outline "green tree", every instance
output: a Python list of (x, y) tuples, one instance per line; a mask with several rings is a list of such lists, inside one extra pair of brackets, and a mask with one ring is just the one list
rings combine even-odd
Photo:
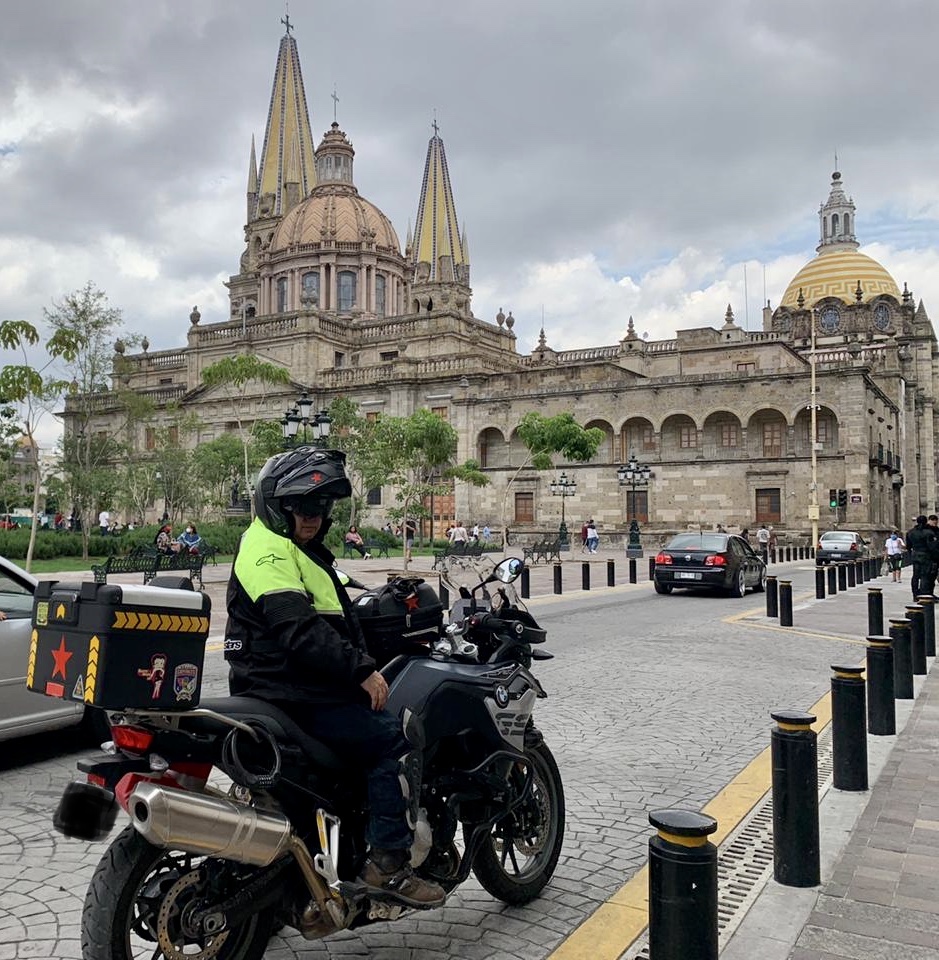
[(514, 483), (523, 470), (530, 467), (536, 470), (548, 470), (554, 467), (554, 455), (561, 454), (568, 462), (587, 462), (595, 455), (604, 438), (603, 431), (598, 428), (586, 428), (577, 423), (573, 415), (567, 412), (548, 417), (536, 412), (528, 412), (523, 417), (515, 431), (527, 450), (527, 456), (507, 483), (502, 503), (501, 518), (502, 530), (506, 531), (508, 498)]
[[(0, 394), (8, 408), (13, 403), (20, 417), (15, 429), (26, 439), (30, 455), (28, 468), (30, 475), (26, 488), (32, 492), (32, 525), (25, 563), (26, 569), (30, 571), (35, 546), (42, 481), (41, 463), (36, 433), (41, 420), (64, 390), (66, 383), (51, 374), (50, 370), (57, 360), (74, 361), (80, 350), (80, 343), (73, 330), (56, 329), (45, 343), (46, 357), (39, 367), (30, 364), (29, 349), (38, 345), (41, 338), (38, 329), (28, 321), (13, 320), (0, 323), (0, 347), (18, 352), (23, 362), (7, 364), (0, 371)], [(8, 414), (4, 419), (4, 435), (15, 444), (13, 419)], [(12, 468), (13, 451), (8, 462)]]
[[(109, 385), (114, 363), (114, 341), (122, 323), (120, 310), (111, 306), (106, 295), (89, 282), (81, 289), (65, 296), (44, 312), (45, 319), (53, 332), (46, 350), (57, 359), (60, 378), (68, 382), (64, 413), (65, 429), (62, 441), (61, 468), (73, 509), (81, 524), (84, 560), (88, 555), (88, 542), (94, 513), (111, 506), (118, 491), (120, 472), (114, 467), (128, 456), (127, 446), (120, 440), (129, 422), (140, 416), (141, 401), (133, 392), (121, 387), (121, 377), (116, 377), (114, 389)], [(108, 432), (95, 427), (103, 412), (113, 417)], [(66, 352), (58, 347), (63, 343), (69, 345)]]
[[(362, 472), (369, 487), (391, 485), (396, 488), (397, 506), (388, 510), (389, 516), (404, 525), (408, 520), (426, 517), (428, 512), (423, 505), (426, 498), (448, 492), (450, 480), (457, 479), (479, 486), (490, 482), (474, 461), (454, 464), (459, 439), (453, 426), (424, 407), (408, 417), (382, 417), (375, 422), (369, 459)], [(405, 553), (404, 570), (408, 570), (408, 559)]]
[(223, 508), (231, 502), (231, 488), (233, 479), (236, 483), (243, 453), (242, 445), (237, 437), (227, 433), (211, 441), (199, 445), (193, 452), (193, 463), (199, 486), (205, 491), (207, 504), (219, 509)]
[(253, 391), (257, 392), (258, 385), (265, 387), (291, 384), (289, 373), (285, 368), (264, 360), (253, 354), (240, 354), (224, 358), (206, 367), (202, 372), (202, 383), (211, 388), (219, 388), (231, 402), (232, 417), (237, 424), (242, 446), (244, 483), (248, 484), (250, 452), (252, 437), (250, 423), (246, 424), (245, 415), (249, 394)]
[(346, 471), (353, 489), (350, 524), (357, 524), (360, 505), (365, 503), (369, 489), (382, 485), (380, 479), (384, 474), (384, 460), (382, 454), (382, 443), (377, 434), (380, 417), (371, 419), (361, 416), (357, 404), (345, 397), (338, 397), (331, 403), (328, 412), (332, 421), (329, 445), (346, 453)]

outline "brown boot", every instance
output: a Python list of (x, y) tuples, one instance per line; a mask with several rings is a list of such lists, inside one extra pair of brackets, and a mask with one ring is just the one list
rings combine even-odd
[(391, 899), (416, 909), (430, 909), (441, 905), (445, 902), (446, 894), (442, 887), (436, 883), (422, 878), (415, 875), (408, 861), (408, 851), (389, 851), (373, 849), (358, 878), (369, 887), (381, 893), (383, 899)]

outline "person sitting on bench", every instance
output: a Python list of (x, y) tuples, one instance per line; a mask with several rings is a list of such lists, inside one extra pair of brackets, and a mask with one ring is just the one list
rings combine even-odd
[(367, 551), (364, 542), (355, 525), (351, 525), (344, 538), (346, 546), (357, 551), (363, 559), (370, 559), (371, 555)]
[(154, 541), (154, 546), (159, 553), (166, 555), (172, 555), (179, 552), (180, 548), (180, 544), (172, 539), (172, 526), (169, 524), (163, 524), (157, 534)]

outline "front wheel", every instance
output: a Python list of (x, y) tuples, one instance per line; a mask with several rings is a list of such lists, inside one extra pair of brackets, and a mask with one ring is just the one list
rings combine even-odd
[[(531, 785), (526, 797), (506, 816), (495, 824), (491, 832), (483, 841), (474, 859), (473, 872), (480, 883), (493, 897), (513, 905), (525, 904), (535, 899), (553, 875), (562, 846), (565, 821), (565, 807), (563, 785), (556, 763), (548, 747), (543, 743), (526, 750), (529, 770), (517, 763), (511, 775), (520, 788), (524, 787), (526, 774), (530, 771)], [(470, 828), (464, 826), (464, 835), (468, 840)]]
[[(97, 866), (85, 899), (81, 927), (82, 955), (85, 960), (141, 960), (161, 957), (170, 960), (262, 960), (270, 937), (274, 918), (274, 908), (255, 914), (241, 924), (214, 936), (194, 934), (186, 928), (186, 919), (211, 884), (214, 896), (235, 891), (252, 869), (154, 847), (129, 825), (112, 843)], [(220, 875), (207, 876), (217, 868)]]

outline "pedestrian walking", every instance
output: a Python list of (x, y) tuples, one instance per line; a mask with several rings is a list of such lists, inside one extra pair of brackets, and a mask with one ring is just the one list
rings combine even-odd
[(904, 540), (894, 530), (885, 542), (885, 560), (893, 582), (901, 582), (902, 559), (906, 546)]
[(593, 554), (597, 552), (599, 541), (599, 537), (593, 518), (587, 521), (586, 530), (586, 544), (588, 553)]

